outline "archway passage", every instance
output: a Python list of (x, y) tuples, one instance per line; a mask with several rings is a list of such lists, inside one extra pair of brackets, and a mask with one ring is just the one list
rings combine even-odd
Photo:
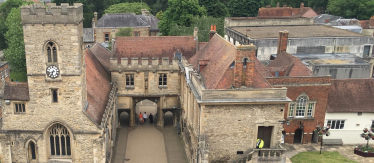
[(145, 112), (147, 114), (146, 123), (150, 123), (151, 122), (149, 118), (151, 114), (153, 119), (152, 120), (154, 124), (156, 122), (157, 108), (157, 103), (154, 102), (147, 99), (146, 99), (137, 103), (135, 107), (136, 113), (136, 123), (139, 123), (139, 115), (140, 111), (144, 116)]
[(171, 111), (167, 111), (164, 115), (164, 127), (173, 127), (174, 123), (174, 115)]
[(129, 127), (130, 117), (129, 113), (126, 111), (124, 111), (119, 114), (120, 126), (123, 127)]
[(295, 130), (294, 139), (293, 143), (295, 144), (300, 143), (302, 143), (302, 134), (303, 130), (301, 129), (297, 129)]

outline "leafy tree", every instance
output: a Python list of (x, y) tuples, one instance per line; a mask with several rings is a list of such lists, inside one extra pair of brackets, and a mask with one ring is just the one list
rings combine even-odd
[(152, 6), (152, 13), (155, 14), (157, 13), (155, 12), (161, 11), (165, 11), (168, 7), (167, 2), (169, 1), (167, 0), (157, 0), (156, 3), (153, 4), (147, 3), (148, 5)]
[(10, 63), (14, 72), (26, 72), (25, 48), (23, 36), (23, 28), (21, 24), (21, 16), (20, 9), (18, 8), (12, 8), (12, 9), (7, 18), (5, 23), (8, 29), (9, 29), (5, 34), (6, 44), (7, 42), (8, 47), (4, 52), (5, 59)]
[(196, 16), (192, 18), (192, 22), (190, 27), (176, 25), (175, 23), (171, 28), (170, 33), (170, 35), (177, 36), (192, 36), (194, 31), (194, 27), (197, 27), (199, 31), (198, 32), (198, 36), (199, 42), (208, 42), (209, 40), (209, 33), (211, 25), (214, 24), (217, 26), (217, 33), (221, 35), (222, 36), (224, 36), (224, 18), (215, 18), (210, 16), (206, 16), (200, 17)]
[(370, 19), (371, 16), (373, 16), (374, 10), (374, 0), (356, 0), (352, 1), (340, 0), (329, 0), (328, 6), (327, 9), (330, 13), (331, 14), (341, 16), (347, 18), (356, 18), (360, 20), (365, 20)]
[(118, 32), (116, 32), (116, 38), (117, 36), (120, 37), (129, 37), (133, 35), (133, 29), (131, 27), (127, 27), (125, 28), (120, 28)]
[(229, 15), (228, 12), (228, 10), (225, 4), (224, 4), (218, 0), (201, 0), (199, 1), (201, 6), (204, 6), (207, 11), (207, 15), (209, 16), (218, 17), (225, 17)]
[[(277, 3), (281, 4), (280, 5), (281, 8), (284, 4), (285, 5), (288, 7), (299, 8), (301, 3), (304, 3), (306, 6), (308, 2), (308, 0), (271, 0), (271, 6), (276, 6)], [(270, 5), (268, 4), (270, 3), (266, 4), (264, 5)], [(264, 7), (263, 5), (262, 7)]]
[(307, 3), (308, 6), (313, 8), (316, 12), (323, 13), (325, 13), (326, 8), (327, 10), (328, 1), (330, 0), (309, 0)]
[(170, 30), (173, 25), (174, 24), (188, 27), (191, 25), (191, 21), (194, 16), (205, 16), (206, 12), (205, 8), (199, 5), (197, 0), (169, 0), (168, 2), (168, 6), (169, 6), (165, 12), (164, 13), (162, 18), (159, 23), (160, 32), (164, 35), (169, 35)]
[(8, 29), (5, 24), (5, 22), (9, 13), (10, 13), (12, 8), (17, 8), (24, 4), (30, 4), (33, 2), (27, 2), (23, 0), (8, 0), (6, 1), (0, 5), (0, 50), (8, 48), (7, 47), (6, 41), (4, 35), (7, 31)]
[(228, 8), (229, 14), (233, 17), (252, 17), (257, 16), (258, 12), (258, 9), (267, 5), (270, 4), (269, 0), (230, 0), (228, 3)]
[(156, 17), (160, 20), (161, 20), (163, 15), (163, 11), (162, 10), (160, 11), (156, 14)]
[(151, 10), (149, 6), (145, 3), (141, 3), (135, 2), (133, 3), (121, 3), (112, 5), (104, 11), (106, 12), (104, 13), (130, 13), (141, 14), (141, 10), (144, 9), (146, 9)]

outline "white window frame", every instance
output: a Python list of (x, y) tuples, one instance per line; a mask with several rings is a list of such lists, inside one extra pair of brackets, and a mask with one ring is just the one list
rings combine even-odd
[[(314, 118), (314, 115), (317, 101), (311, 100), (309, 98), (305, 93), (303, 93), (295, 100), (297, 101), (290, 102), (288, 106), (288, 111), (287, 118)], [(303, 113), (300, 117), (300, 115), (296, 116), (297, 110), (301, 111), (300, 110), (299, 107), (303, 107)], [(312, 106), (312, 108), (309, 107)]]
[[(330, 125), (330, 129), (331, 129), (335, 130), (333, 129), (339, 130), (344, 129), (345, 125), (345, 121), (347, 120), (343, 119), (329, 119), (326, 121), (326, 125)], [(338, 124), (338, 123), (336, 122), (339, 122), (339, 126), (338, 129), (336, 125)], [(334, 125), (332, 125), (334, 121), (335, 121)], [(342, 128), (341, 125), (341, 124), (343, 124)]]

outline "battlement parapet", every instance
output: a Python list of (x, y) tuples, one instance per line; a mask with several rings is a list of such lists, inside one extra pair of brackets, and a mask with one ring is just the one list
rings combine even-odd
[(147, 58), (149, 57), (145, 57), (141, 58), (120, 58), (122, 59), (112, 58), (110, 60), (110, 70), (113, 71), (146, 71), (171, 70), (175, 70), (175, 71), (179, 70), (179, 58), (175, 57), (174, 56), (170, 62), (170, 57), (163, 57), (160, 59), (157, 57)]
[(22, 24), (74, 24), (78, 24), (83, 21), (83, 5), (80, 3), (75, 3), (71, 6), (70, 7), (68, 3), (61, 3), (61, 6), (56, 6), (56, 4), (54, 3), (47, 3), (49, 4), (45, 5), (42, 3), (37, 3), (26, 6), (22, 6), (21, 8), (21, 12)]

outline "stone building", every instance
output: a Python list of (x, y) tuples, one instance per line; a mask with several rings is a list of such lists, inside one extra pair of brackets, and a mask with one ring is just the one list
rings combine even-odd
[[(158, 27), (158, 22), (159, 22), (158, 18), (149, 13), (149, 10), (143, 9), (141, 15), (136, 15), (133, 13), (116, 13), (106, 14), (102, 16), (98, 21), (97, 17), (97, 13), (95, 11), (92, 26), (94, 28), (88, 28), (84, 30), (88, 30), (93, 29), (94, 41), (102, 44), (106, 47), (109, 47), (108, 43), (114, 38), (116, 37), (116, 32), (118, 32), (119, 28), (123, 28), (130, 27), (133, 29), (133, 36), (135, 37), (156, 36), (160, 35)], [(91, 38), (91, 33), (88, 34), (86, 40), (90, 40), (87, 38)]]
[(96, 56), (87, 49), (83, 52), (83, 5), (75, 3), (72, 7), (65, 3), (58, 6), (49, 2), (48, 7), (41, 4), (37, 4), (21, 7), (21, 12), (24, 35), (28, 83), (6, 83), (2, 111), (2, 122), (0, 132), (0, 143), (2, 147), (0, 151), (1, 162), (56, 162), (60, 161), (77, 162), (105, 162), (110, 161), (111, 149), (114, 141), (117, 115), (115, 109), (116, 83), (111, 84), (109, 74), (101, 65)]
[(285, 5), (282, 7), (279, 6), (279, 4), (278, 2), (276, 7), (272, 7), (269, 5), (266, 7), (259, 8), (258, 14), (257, 17), (271, 17), (276, 18), (276, 17), (280, 18), (291, 17), (305, 17), (312, 18), (317, 16), (318, 14), (310, 7), (304, 7), (304, 3), (302, 3), (300, 4), (300, 8), (296, 8), (288, 7)]

